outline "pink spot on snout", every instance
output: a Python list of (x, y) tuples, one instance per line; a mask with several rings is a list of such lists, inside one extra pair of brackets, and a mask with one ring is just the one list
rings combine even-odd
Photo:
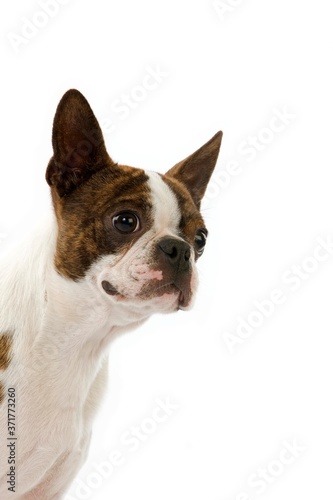
[(146, 264), (140, 264), (142, 265), (137, 265), (133, 266), (130, 270), (133, 277), (138, 280), (140, 281), (144, 281), (157, 280), (159, 281), (163, 279), (163, 272), (160, 270), (156, 270), (152, 269)]
[(150, 278), (150, 279), (154, 279), (159, 280), (159, 281), (163, 279), (163, 272), (160, 270), (151, 270), (148, 274)]

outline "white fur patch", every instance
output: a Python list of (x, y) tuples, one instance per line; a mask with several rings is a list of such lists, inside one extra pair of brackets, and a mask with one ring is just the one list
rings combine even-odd
[(153, 205), (153, 210), (154, 228), (156, 233), (177, 235), (179, 225), (181, 216), (179, 205), (176, 196), (169, 187), (162, 179), (158, 173), (149, 171), (150, 172), (146, 172), (149, 177), (148, 183), (151, 191), (151, 197)]

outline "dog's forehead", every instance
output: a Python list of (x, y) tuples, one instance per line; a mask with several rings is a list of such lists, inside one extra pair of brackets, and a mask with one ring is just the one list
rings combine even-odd
[(148, 182), (150, 193), (150, 200), (152, 208), (152, 217), (155, 230), (159, 232), (164, 230), (178, 234), (188, 240), (192, 240), (196, 231), (200, 227), (204, 227), (204, 221), (190, 194), (183, 184), (171, 177), (154, 172), (146, 172), (148, 177)]
[(150, 198), (150, 190), (148, 182), (149, 178), (145, 171), (141, 169), (122, 165), (115, 168), (106, 168), (100, 172), (96, 173), (91, 179), (78, 190), (78, 196), (84, 199), (84, 204), (90, 204), (94, 211), (100, 214), (105, 207), (110, 207), (128, 202), (139, 205), (141, 204), (146, 206), (149, 202)]
[(176, 231), (189, 229), (191, 232), (191, 227), (186, 228), (187, 224), (204, 225), (200, 213), (194, 203), (189, 192), (182, 184), (171, 177), (156, 172), (123, 165), (119, 165), (116, 169), (108, 168), (94, 175), (87, 183), (83, 185), (70, 196), (62, 202), (62, 208), (69, 218), (84, 219), (89, 215), (100, 216), (103, 212), (121, 209), (139, 208), (147, 215), (152, 222), (157, 232), (167, 227)]
[(181, 216), (181, 210), (176, 195), (163, 179), (161, 175), (155, 172), (147, 172), (148, 178), (148, 182), (152, 207), (152, 211), (153, 225), (157, 232), (162, 231), (167, 228), (176, 232), (179, 227)]

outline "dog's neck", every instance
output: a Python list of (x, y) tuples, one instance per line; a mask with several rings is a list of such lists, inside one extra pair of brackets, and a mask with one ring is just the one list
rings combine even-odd
[[(89, 279), (75, 282), (59, 275), (54, 266), (54, 259), (57, 231), (55, 216), (50, 215), (37, 231), (7, 259), (2, 262), (0, 270), (0, 279), (3, 286), (3, 291), (0, 297), (0, 331), (10, 331), (13, 335), (15, 356), (9, 369), (25, 372), (27, 384), (42, 380), (45, 388), (50, 387), (49, 379), (53, 388), (52, 398), (61, 405), (72, 404), (80, 404), (79, 400), (83, 395), (77, 388), (82, 386), (88, 389), (96, 376), (112, 339), (122, 332), (136, 326), (147, 317), (141, 307), (135, 308), (133, 304), (128, 312), (122, 305), (113, 307), (108, 300), (103, 301), (103, 295), (98, 300), (89, 285)], [(29, 359), (28, 366), (17, 360)]]

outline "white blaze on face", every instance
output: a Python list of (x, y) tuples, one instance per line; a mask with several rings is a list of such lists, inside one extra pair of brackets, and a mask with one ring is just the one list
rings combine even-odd
[(162, 179), (158, 173), (149, 171), (145, 173), (149, 176), (148, 182), (151, 192), (151, 199), (153, 207), (153, 218), (154, 222), (153, 224), (154, 232), (159, 235), (169, 234), (177, 236), (181, 215), (179, 205), (176, 196), (169, 187)]

